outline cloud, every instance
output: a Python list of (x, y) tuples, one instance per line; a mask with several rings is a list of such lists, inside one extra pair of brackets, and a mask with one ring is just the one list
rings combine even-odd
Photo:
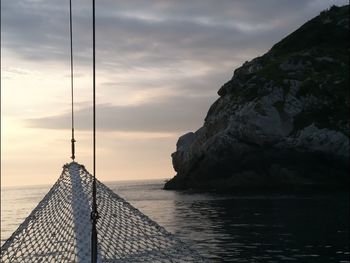
[[(207, 111), (216, 98), (218, 88), (232, 77), (233, 70), (244, 62), (264, 53), (275, 43), (332, 4), (349, 4), (343, 0), (160, 0), (100, 0), (96, 2), (97, 94), (97, 129), (99, 137), (98, 155), (103, 162), (101, 174), (110, 180), (116, 179), (116, 171), (121, 179), (163, 177), (172, 175), (170, 153), (174, 150), (177, 134), (198, 129), (202, 124)], [(23, 172), (19, 168), (24, 168), (32, 183), (39, 180), (37, 167), (44, 169), (46, 175), (55, 170), (69, 149), (70, 111), (64, 112), (70, 101), (69, 71), (70, 67), (69, 18), (68, 1), (56, 0), (3, 0), (1, 4), (1, 40), (3, 95), (4, 139), (6, 143), (4, 151), (8, 167), (7, 178), (17, 178)], [(76, 112), (75, 111), (77, 135), (81, 134), (77, 150), (80, 161), (86, 165), (91, 163), (91, 140), (88, 134), (92, 127), (91, 97), (92, 41), (91, 0), (73, 0), (73, 38)], [(28, 149), (38, 150), (38, 145), (55, 149), (55, 154), (43, 155), (38, 164), (34, 157), (28, 161)], [(43, 129), (56, 129), (49, 131), (52, 136), (46, 136), (48, 131)]]
[[(320, 8), (325, 8), (334, 3), (347, 3), (343, 1), (323, 1), (323, 5), (318, 0), (299, 0), (295, 1), (283, 0), (263, 0), (238, 1), (224, 0), (219, 2), (211, 0), (176, 1), (172, 0), (134, 1), (122, 1), (102, 0), (97, 3), (96, 17), (97, 29), (97, 58), (100, 69), (121, 70), (126, 68), (151, 67), (161, 68), (170, 66), (177, 67), (185, 60), (198, 61), (202, 63), (217, 63), (237, 57), (236, 53), (242, 53), (253, 50), (264, 52), (275, 42), (310, 18), (318, 13)], [(3, 48), (12, 50), (18, 55), (26, 59), (34, 61), (54, 61), (64, 63), (68, 60), (69, 48), (68, 38), (69, 34), (68, 5), (64, 5), (60, 0), (43, 1), (39, 0), (12, 0), (2, 2), (3, 42)], [(74, 46), (76, 63), (91, 66), (91, 3), (81, 0), (73, 1), (73, 13)]]
[[(97, 105), (97, 129), (104, 131), (118, 131), (141, 132), (155, 132), (159, 133), (164, 132), (181, 132), (190, 131), (196, 129), (202, 125), (206, 113), (213, 99), (210, 97), (178, 97), (174, 96), (165, 98), (156, 98), (152, 101), (137, 105), (118, 106), (109, 104)], [(52, 129), (70, 129), (70, 112), (59, 115), (27, 120), (28, 126), (37, 128)], [(86, 130), (91, 130), (92, 124), (92, 109), (89, 107), (76, 110), (75, 117), (77, 129)]]
[[(131, 1), (123, 0), (102, 0), (97, 3), (96, 17), (97, 29), (97, 73), (101, 80), (99, 92), (107, 97), (103, 99), (112, 103), (100, 105), (101, 128), (106, 130), (163, 131), (193, 129), (198, 122), (214, 100), (218, 88), (231, 77), (234, 68), (243, 62), (264, 53), (277, 41), (332, 4), (346, 3), (346, 1), (294, 0), (255, 0), (243, 1), (221, 0), (220, 4), (213, 0), (146, 0)], [(69, 16), (68, 3), (63, 5), (61, 0), (13, 0), (2, 2), (2, 48), (20, 58), (38, 64), (43, 68), (49, 62), (53, 62), (52, 69), (63, 65), (69, 69)], [(75, 71), (76, 76), (82, 73), (88, 76), (91, 71), (91, 2), (76, 0), (73, 4), (74, 60), (76, 68), (85, 67), (85, 70)], [(148, 102), (135, 106), (113, 106), (122, 102), (116, 100), (120, 94), (131, 96), (137, 93), (158, 91), (166, 90), (160, 94), (163, 98), (156, 101)], [(29, 121), (31, 125), (48, 128), (65, 128), (69, 114)], [(81, 117), (81, 128), (87, 129), (91, 114), (88, 107), (77, 112), (77, 117)], [(81, 99), (88, 100), (87, 95), (80, 92)], [(124, 86), (118, 90), (119, 85)], [(82, 83), (86, 86), (87, 81)]]

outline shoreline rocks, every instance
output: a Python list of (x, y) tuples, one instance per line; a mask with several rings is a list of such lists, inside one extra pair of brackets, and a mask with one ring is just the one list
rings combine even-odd
[(173, 165), (177, 175), (165, 184), (164, 189), (239, 190), (264, 190), (339, 189), (347, 188), (349, 184), (349, 83), (348, 28), (345, 23), (341, 23), (348, 15), (348, 6), (333, 7), (305, 24), (299, 29), (278, 43), (266, 54), (245, 63), (235, 71), (232, 79), (222, 86), (218, 92), (220, 98), (210, 107), (203, 126), (195, 132), (188, 133), (180, 137), (177, 143), (177, 150), (172, 155)]

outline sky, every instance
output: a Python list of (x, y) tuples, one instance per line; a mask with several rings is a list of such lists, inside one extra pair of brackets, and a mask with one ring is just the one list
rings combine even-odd
[[(209, 107), (218, 98), (217, 90), (232, 77), (234, 69), (248, 61), (267, 52), (274, 44), (331, 5), (342, 5), (349, 2), (342, 0), (190, 0), (97, 0), (96, 6), (97, 156), (96, 177), (102, 181), (133, 180), (141, 179), (170, 178), (175, 175), (171, 161), (171, 153), (175, 151), (178, 137), (185, 133), (196, 130), (202, 126)], [(1, 182), (3, 187), (9, 186), (53, 184), (59, 177), (63, 164), (70, 162), (70, 58), (69, 27), (69, 0), (1, 0)], [(74, 92), (75, 96), (76, 160), (92, 172), (92, 20), (91, 1), (73, 0)]]

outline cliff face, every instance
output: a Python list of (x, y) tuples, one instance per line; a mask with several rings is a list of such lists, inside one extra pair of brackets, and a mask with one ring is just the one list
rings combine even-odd
[(272, 47), (270, 51), (264, 55), (244, 64), (234, 71), (232, 79), (222, 86), (218, 92), (220, 98), (210, 107), (203, 126), (195, 132), (188, 133), (180, 137), (177, 143), (177, 150), (172, 155), (173, 165), (177, 175), (165, 184), (165, 189), (244, 189), (249, 190), (317, 188), (332, 188), (347, 187), (349, 180), (349, 35), (349, 6), (331, 8), (313, 19)]

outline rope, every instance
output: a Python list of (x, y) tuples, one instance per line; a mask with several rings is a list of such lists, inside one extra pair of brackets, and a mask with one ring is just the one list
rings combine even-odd
[(95, 64), (96, 66), (95, 51), (95, 0), (92, 0), (92, 15), (93, 37), (93, 171), (92, 194), (92, 206), (91, 219), (92, 223), (91, 242), (91, 263), (97, 263), (97, 230), (96, 228), (97, 220), (99, 217), (97, 210), (96, 197), (96, 75)]
[[(91, 251), (90, 240), (91, 232), (89, 216), (91, 212), (92, 196), (92, 185), (93, 177), (83, 166), (76, 162), (72, 162), (63, 167), (61, 175), (49, 192), (12, 235), (3, 245), (0, 250), (0, 262), (5, 263), (40, 262), (63, 263), (82, 263), (91, 262)], [(96, 186), (98, 194), (98, 205), (101, 216), (97, 223), (98, 233), (98, 251), (97, 262), (104, 263), (146, 263), (182, 263), (207, 262), (187, 244), (183, 242), (143, 214), (101, 182), (96, 179)]]
[[(14, 263), (21, 262), (86, 262), (90, 253), (87, 238), (90, 234), (86, 227), (91, 204), (92, 210), (90, 215), (92, 224), (91, 239), (91, 262), (142, 262), (201, 262), (205, 261), (198, 254), (168, 232), (117, 195), (110, 189), (96, 180), (96, 96), (95, 63), (95, 0), (92, 0), (93, 22), (93, 177), (88, 173), (85, 168), (74, 161), (75, 156), (74, 139), (73, 55), (72, 32), (72, 4), (69, 0), (70, 12), (71, 79), (72, 120), (72, 156), (73, 162), (64, 166), (61, 176), (44, 198), (7, 241), (3, 245), (0, 250), (0, 261), (5, 263), (10, 262)], [(99, 224), (99, 237), (100, 243), (98, 243), (96, 226), (98, 218), (96, 194), (98, 186), (99, 192), (99, 203), (103, 217)]]
[(72, 132), (71, 137), (72, 135), (71, 142), (71, 158), (74, 162), (75, 156), (75, 143), (76, 141), (74, 137), (74, 96), (73, 73), (73, 39), (72, 20), (72, 2), (73, 1), (69, 0), (70, 18), (70, 59), (71, 73), (70, 71), (71, 77), (71, 126)]

